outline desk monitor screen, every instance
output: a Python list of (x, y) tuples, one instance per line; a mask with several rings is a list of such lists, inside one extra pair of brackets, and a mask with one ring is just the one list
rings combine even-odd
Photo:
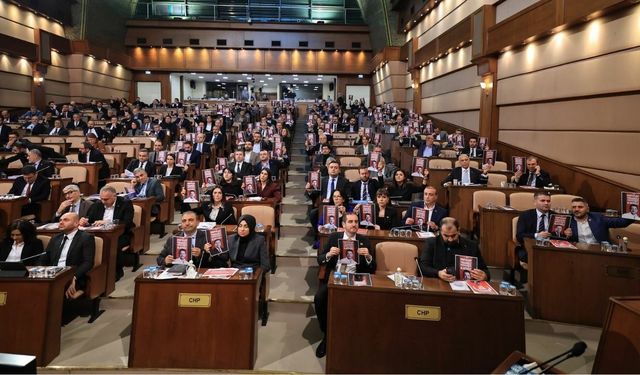
[(25, 266), (22, 262), (0, 262), (0, 277), (24, 277), (29, 274)]

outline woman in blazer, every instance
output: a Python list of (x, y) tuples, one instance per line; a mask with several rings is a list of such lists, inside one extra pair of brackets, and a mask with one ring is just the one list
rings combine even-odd
[(236, 221), (232, 205), (226, 201), (224, 193), (220, 185), (213, 188), (210, 194), (211, 201), (202, 205), (199, 209), (200, 213), (204, 216), (205, 221), (220, 224), (224, 222), (224, 224), (236, 224)]
[(282, 198), (280, 187), (279, 184), (271, 180), (271, 169), (263, 168), (258, 176), (257, 191), (258, 195), (263, 198), (275, 198), (279, 204)]
[(175, 154), (167, 154), (166, 159), (166, 163), (161, 166), (158, 173), (164, 177), (175, 176), (180, 178), (184, 178), (183, 168), (175, 164)]
[(427, 185), (428, 181), (428, 174), (423, 178), (422, 185), (416, 184), (412, 181), (408, 181), (406, 173), (402, 169), (397, 169), (394, 173), (392, 182), (388, 184), (388, 188), (389, 196), (402, 201), (411, 201), (414, 193), (422, 192)]
[(232, 195), (236, 197), (243, 195), (243, 192), (240, 183), (237, 181), (235, 172), (232, 169), (225, 167), (222, 173), (222, 178), (220, 184), (225, 195)]
[[(41, 240), (37, 239), (36, 231), (36, 227), (28, 221), (20, 220), (16, 220), (8, 227), (5, 238), (0, 245), (0, 261), (14, 262), (18, 262), (22, 259), (30, 257), (39, 254), (43, 252), (43, 245)], [(36, 265), (40, 257), (35, 257), (22, 261), (26, 265)]]
[(256, 219), (251, 215), (243, 215), (238, 219), (237, 233), (229, 236), (229, 252), (231, 260), (231, 267), (239, 268), (250, 267), (256, 268), (258, 267), (262, 268), (264, 273), (270, 271), (270, 264), (265, 237), (256, 233), (255, 229), (256, 225)]

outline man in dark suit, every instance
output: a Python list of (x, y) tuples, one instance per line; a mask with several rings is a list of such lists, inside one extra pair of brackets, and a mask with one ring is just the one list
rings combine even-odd
[(37, 173), (35, 167), (31, 165), (27, 165), (22, 168), (21, 172), (22, 176), (16, 179), (8, 193), (17, 196), (24, 196), (28, 198), (27, 204), (23, 205), (21, 211), (21, 216), (31, 215), (35, 215), (38, 220), (40, 219), (40, 202), (48, 200), (50, 195), (51, 188), (49, 179)]
[(154, 142), (154, 147), (153, 151), (149, 152), (148, 155), (149, 159), (148, 159), (151, 163), (156, 165), (161, 164), (162, 164), (158, 159), (158, 157), (161, 151), (164, 151), (164, 146), (162, 141), (158, 140), (157, 140), (155, 141)]
[(370, 172), (367, 167), (362, 167), (359, 169), (360, 179), (358, 182), (354, 182), (350, 184), (350, 195), (354, 200), (365, 201), (372, 201), (379, 187), (378, 180), (370, 178)]
[(434, 139), (433, 135), (426, 135), (426, 141), (421, 144), (418, 150), (417, 157), (437, 157), (440, 153), (440, 147), (434, 144)]
[(471, 158), (482, 158), (483, 156), (483, 152), (482, 148), (478, 147), (478, 142), (476, 137), (470, 137), (468, 142), (468, 146), (462, 149), (461, 154), (465, 154), (469, 156)]
[(628, 226), (635, 222), (633, 219), (629, 219), (613, 217), (606, 217), (599, 213), (591, 213), (587, 202), (582, 197), (572, 198), (572, 205), (573, 219), (570, 223), (570, 227), (566, 229), (564, 234), (570, 242), (592, 243), (596, 244), (609, 240), (609, 228), (623, 228)]
[(44, 123), (40, 122), (39, 123), (35, 125), (31, 131), (31, 136), (45, 135), (48, 133), (47, 128), (47, 127)]
[(462, 154), (457, 158), (460, 163), (460, 167), (453, 168), (447, 177), (443, 180), (442, 185), (446, 186), (455, 179), (462, 185), (477, 184), (487, 184), (488, 180), (487, 174), (490, 168), (490, 165), (483, 165), (483, 169), (481, 170), (469, 167), (470, 161), (469, 155)]
[(132, 186), (134, 189), (138, 198), (155, 197), (155, 202), (151, 209), (152, 216), (156, 216), (159, 214), (160, 204), (164, 199), (164, 189), (161, 183), (154, 178), (150, 178), (145, 170), (141, 168), (134, 169), (134, 178), (131, 182)]
[(84, 135), (93, 134), (99, 139), (103, 139), (105, 135), (105, 131), (100, 127), (95, 127), (95, 123), (92, 119), (87, 122), (87, 126), (83, 131)]
[(100, 199), (93, 204), (89, 209), (86, 216), (80, 219), (80, 226), (97, 225), (103, 225), (118, 220), (120, 224), (124, 225), (124, 232), (118, 239), (118, 246), (116, 270), (116, 278), (119, 279), (124, 275), (123, 266), (123, 254), (122, 249), (130, 244), (132, 233), (131, 231), (134, 226), (133, 219), (134, 213), (133, 204), (128, 200), (122, 197), (117, 196), (116, 190), (112, 186), (106, 185), (100, 191)]
[(247, 175), (251, 175), (254, 167), (250, 163), (244, 162), (245, 156), (244, 150), (242, 148), (238, 148), (234, 153), (234, 162), (229, 163), (228, 167), (235, 172), (237, 178), (241, 178)]
[(369, 155), (374, 149), (374, 145), (370, 143), (370, 139), (367, 135), (362, 138), (362, 144), (358, 146), (357, 146), (355, 151), (356, 155)]
[(82, 142), (79, 149), (78, 159), (80, 163), (93, 162), (100, 162), (101, 164), (98, 175), (100, 184), (104, 184), (104, 181), (109, 177), (110, 173), (110, 169), (108, 163), (105, 158), (103, 154), (98, 150), (94, 148), (87, 142)]
[(43, 177), (50, 178), (54, 174), (55, 168), (54, 164), (48, 161), (43, 160), (41, 151), (38, 149), (31, 149), (27, 154), (28, 162), (35, 167), (37, 173)]
[(357, 252), (358, 259), (357, 264), (350, 264), (346, 266), (347, 272), (370, 273), (375, 273), (376, 268), (375, 255), (375, 250), (372, 246), (368, 238), (357, 233), (359, 220), (357, 215), (353, 213), (348, 213), (343, 216), (343, 224), (344, 232), (336, 232), (329, 235), (326, 245), (318, 255), (317, 260), (319, 265), (324, 267), (325, 274), (325, 278), (320, 280), (317, 291), (314, 298), (314, 304), (321, 331), (325, 334), (325, 336), (316, 350), (316, 356), (320, 358), (326, 355), (326, 333), (328, 302), (328, 290), (327, 286), (329, 273), (336, 269), (340, 256), (339, 239), (358, 241)]
[(524, 246), (524, 238), (546, 239), (550, 238), (551, 234), (549, 230), (550, 212), (550, 196), (549, 192), (543, 191), (534, 192), (534, 209), (527, 210), (521, 213), (518, 219), (516, 237), (518, 244), (516, 251), (522, 267), (526, 269), (526, 264), (528, 259), (527, 255), (527, 251)]
[(430, 238), (426, 240), (424, 249), (420, 256), (419, 265), (422, 274), (427, 277), (439, 278), (444, 281), (451, 282), (457, 279), (465, 279), (464, 275), (456, 274), (456, 255), (468, 256), (477, 258), (477, 268), (469, 270), (468, 278), (474, 280), (482, 281), (490, 279), (490, 274), (488, 269), (479, 250), (477, 243), (460, 237), (459, 232), (459, 223), (455, 218), (447, 217), (442, 220), (441, 231), (440, 235), (434, 238)]
[(328, 176), (322, 178), (321, 183), (321, 190), (320, 192), (312, 190), (311, 185), (307, 182), (305, 188), (310, 198), (315, 202), (316, 199), (319, 195), (324, 201), (329, 201), (334, 190), (340, 190), (344, 192), (350, 192), (350, 183), (347, 179), (340, 175), (340, 163), (334, 160), (329, 163), (327, 170), (328, 170)]
[(72, 120), (67, 123), (66, 128), (70, 130), (85, 130), (87, 127), (87, 123), (81, 120), (80, 114), (76, 112), (73, 116)]
[(110, 120), (111, 120), (110, 124), (106, 126), (105, 133), (106, 131), (106, 136), (111, 140), (122, 133), (122, 127), (120, 123), (119, 124), (118, 119), (116, 116), (112, 116)]
[(212, 146), (216, 146), (218, 150), (219, 149), (222, 149), (224, 145), (224, 135), (220, 133), (220, 128), (216, 124), (213, 128), (212, 132), (208, 134), (205, 140), (208, 143)]
[(62, 215), (69, 212), (78, 214), (81, 217), (86, 217), (89, 209), (93, 203), (93, 201), (82, 199), (79, 187), (73, 183), (64, 187), (62, 193), (64, 199), (56, 211), (52, 220), (52, 222), (58, 222)]
[(259, 152), (259, 162), (254, 166), (253, 171), (253, 175), (259, 175), (260, 171), (266, 168), (267, 169), (271, 170), (271, 175), (276, 177), (276, 179), (279, 178), (280, 163), (275, 160), (271, 160), (269, 157), (269, 153), (266, 149)]
[(55, 136), (67, 136), (69, 135), (69, 131), (65, 128), (62, 125), (62, 121), (58, 119), (57, 118), (54, 122), (53, 127), (48, 130), (48, 135)]
[(4, 144), (8, 142), (9, 138), (9, 134), (10, 134), (12, 130), (9, 126), (4, 123), (5, 118), (2, 118), (0, 122), (0, 144)]
[(515, 172), (514, 176), (511, 177), (511, 181), (516, 183), (519, 186), (529, 186), (538, 188), (542, 188), (551, 184), (551, 180), (549, 174), (541, 169), (536, 158), (532, 156), (527, 158), (527, 169), (526, 173), (519, 171)]
[(134, 170), (140, 168), (146, 171), (148, 176), (155, 176), (156, 172), (154, 163), (149, 161), (149, 152), (145, 149), (141, 149), (138, 153), (138, 158), (133, 160), (129, 163), (125, 169), (132, 174), (122, 173), (121, 175), (122, 177), (131, 176), (134, 172)]
[(184, 141), (182, 152), (186, 152), (187, 154), (187, 159), (189, 164), (195, 164), (195, 167), (198, 168), (200, 167), (201, 155), (202, 155), (199, 151), (195, 150), (194, 151), (193, 145), (191, 141), (186, 141), (185, 143)]
[(75, 267), (75, 274), (73, 279), (64, 294), (68, 298), (73, 298), (77, 290), (84, 290), (86, 283), (86, 274), (93, 268), (95, 252), (95, 241), (94, 236), (84, 231), (78, 230), (79, 224), (79, 218), (77, 214), (73, 213), (66, 213), (60, 218), (59, 227), (63, 232), (53, 236), (49, 242), (45, 253), (40, 260), (40, 264), (48, 266), (71, 266)]
[(435, 187), (431, 186), (426, 186), (423, 192), (424, 201), (412, 202), (408, 209), (407, 209), (402, 221), (406, 225), (417, 225), (417, 224), (413, 217), (413, 208), (424, 208), (426, 217), (422, 229), (434, 232), (438, 230), (441, 220), (448, 216), (448, 210), (445, 208), (437, 204), (437, 199), (438, 193)]
[(206, 142), (205, 139), (205, 134), (203, 133), (198, 133), (196, 136), (196, 143), (193, 145), (195, 150), (199, 151), (202, 154), (210, 154), (212, 145)]
[[(194, 265), (206, 268), (213, 268), (228, 267), (229, 253), (222, 253), (212, 257), (212, 245), (207, 240), (205, 231), (196, 229), (199, 224), (197, 214), (192, 211), (183, 212), (180, 226), (182, 230), (178, 232), (175, 236), (184, 237), (191, 237), (192, 244), (191, 249), (191, 258)], [(170, 267), (173, 263), (174, 259), (172, 237), (169, 237), (166, 241), (160, 254), (157, 258), (157, 264), (160, 266)]]

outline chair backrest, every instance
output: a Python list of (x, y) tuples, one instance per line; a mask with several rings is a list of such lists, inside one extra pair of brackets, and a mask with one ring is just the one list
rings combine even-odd
[(358, 167), (362, 164), (362, 160), (360, 157), (354, 156), (344, 156), (340, 158), (340, 163), (342, 166), (351, 167)]
[(359, 169), (347, 169), (349, 170), (345, 170), (344, 174), (345, 178), (351, 182), (355, 182), (359, 180), (360, 180)]
[(551, 200), (550, 204), (551, 210), (554, 210), (558, 208), (571, 209), (571, 200), (578, 197), (579, 196), (567, 194), (554, 194), (556, 195), (551, 195)]
[(488, 173), (488, 186), (493, 186), (497, 187), (501, 186), (502, 181), (503, 182), (507, 183), (507, 176), (502, 174), (492, 173)]
[(135, 144), (143, 144), (145, 148), (149, 149), (153, 148), (153, 146), (155, 139), (152, 138), (148, 136), (137, 136), (131, 138), (131, 142)]
[(514, 209), (522, 211), (534, 208), (534, 193), (530, 192), (514, 192), (509, 195), (509, 205)]
[(441, 150), (439, 157), (451, 158), (455, 158), (457, 157), (456, 152), (455, 150)]
[(84, 134), (83, 130), (70, 130), (69, 132), (70, 136), (83, 136), (84, 138)]
[(429, 161), (428, 168), (431, 169), (451, 169), (452, 165), (451, 160), (445, 159), (430, 159)]
[(131, 144), (132, 142), (131, 138), (129, 137), (115, 137), (112, 141), (111, 143), (114, 144)]
[(49, 144), (46, 146), (50, 148), (55, 152), (62, 154), (62, 144), (57, 144), (53, 143), (55, 144)]
[(355, 155), (355, 149), (351, 147), (336, 147), (335, 152), (336, 155)]
[(418, 247), (412, 244), (393, 241), (387, 241), (385, 242), (381, 242), (376, 245), (376, 257), (377, 271), (382, 273), (387, 272), (393, 272), (399, 267), (404, 272), (409, 275), (417, 275), (417, 266), (414, 258), (418, 256)]
[(615, 244), (619, 243), (617, 237), (619, 235), (621, 238), (626, 237), (628, 238), (628, 247), (632, 249), (636, 249), (640, 248), (640, 223), (634, 223), (629, 226), (625, 228), (609, 228), (609, 236), (611, 243)]
[(43, 143), (43, 138), (40, 136), (29, 136), (22, 138), (25, 139), (32, 143), (38, 144)]
[(518, 221), (519, 217), (517, 216), (512, 219), (512, 240), (514, 243), (518, 243), (517, 238), (517, 229)]
[[(470, 160), (469, 165), (471, 168), (475, 168), (477, 169), (479, 168), (479, 164), (478, 161), (474, 160)], [(460, 167), (460, 162), (456, 160), (454, 166), (456, 167)]]
[(493, 169), (499, 171), (504, 171), (508, 170), (508, 166), (506, 162), (502, 161), (495, 161), (494, 164)]
[(105, 154), (104, 156), (106, 161), (110, 168), (114, 168), (115, 162), (115, 157), (112, 155)]
[[(65, 143), (65, 139), (64, 137), (56, 136), (50, 136), (45, 138), (44, 139), (44, 143)], [(49, 145), (48, 147), (50, 147)]]
[(334, 139), (333, 141), (333, 145), (337, 147), (340, 146), (351, 146), (351, 141), (347, 139)]
[(10, 182), (0, 182), (0, 195), (3, 194), (8, 194), (13, 184)]
[(43, 244), (43, 248), (46, 249), (51, 238), (51, 236), (45, 235), (37, 235), (37, 239), (41, 240), (42, 244)]
[[(73, 136), (71, 135), (65, 138), (66, 142), (70, 143), (70, 147), (75, 149), (80, 148), (81, 143), (85, 141), (87, 139), (83, 136)], [(82, 135), (82, 131), (80, 131), (81, 133)]]
[(506, 194), (502, 192), (498, 191), (490, 190), (480, 190), (473, 193), (473, 212), (479, 212), (479, 207), (482, 207), (489, 203), (491, 203), (495, 206), (499, 205), (504, 206), (506, 203)]
[(78, 183), (87, 181), (87, 171), (84, 167), (78, 166), (66, 166), (60, 169), (60, 173), (61, 178), (72, 178), (72, 182), (77, 184)]
[(241, 215), (249, 214), (255, 217), (257, 223), (263, 224), (266, 227), (268, 224), (275, 228), (275, 211), (273, 207), (266, 206), (262, 205), (250, 205), (242, 207), (241, 211)]
[(69, 160), (77, 162), (79, 161), (79, 155), (76, 153), (71, 153), (67, 155), (65, 155), (65, 157), (68, 161)]
[(137, 155), (137, 145), (125, 144), (118, 144), (113, 146), (113, 152), (123, 152), (127, 154), (126, 156), (130, 158), (132, 157), (136, 157)]
[(141, 226), (142, 210), (143, 209), (139, 206), (134, 204), (133, 206), (134, 210), (133, 222), (137, 228)]
[(102, 261), (103, 245), (103, 239), (97, 236), (94, 237), (95, 241), (95, 247), (94, 264), (94, 268), (95, 268), (101, 265)]
[(124, 181), (110, 181), (108, 184), (108, 185), (113, 187), (116, 191), (119, 194), (124, 193), (126, 192), (125, 187), (129, 187), (130, 186), (130, 182)]
[(21, 160), (15, 160), (11, 162), (7, 165), (8, 170), (9, 169), (21, 169), (23, 166), (23, 164)]

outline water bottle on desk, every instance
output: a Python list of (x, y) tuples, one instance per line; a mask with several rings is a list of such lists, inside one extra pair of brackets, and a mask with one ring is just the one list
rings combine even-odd
[(403, 277), (402, 272), (400, 267), (399, 266), (394, 274), (394, 283), (397, 288), (402, 288), (403, 284)]

